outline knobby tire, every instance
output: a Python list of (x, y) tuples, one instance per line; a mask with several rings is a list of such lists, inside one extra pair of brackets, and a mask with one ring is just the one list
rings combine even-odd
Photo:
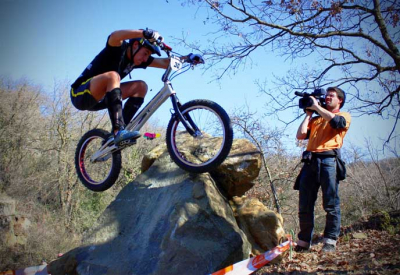
[[(115, 152), (106, 160), (95, 163), (91, 163), (89, 159), (94, 152), (100, 149), (101, 143), (106, 141), (110, 135), (107, 131), (100, 129), (93, 129), (86, 133), (80, 140), (77, 147), (75, 155), (75, 166), (79, 180), (80, 179), (84, 186), (93, 191), (99, 192), (104, 191), (112, 187), (118, 178), (122, 166), (121, 159), (121, 152), (119, 151)], [(97, 172), (101, 176), (94, 177)], [(89, 146), (93, 145), (93, 149)]]
[(189, 139), (199, 143), (203, 142), (201, 140), (197, 140), (189, 135), (180, 122), (176, 115), (171, 118), (167, 128), (167, 135), (166, 139), (168, 151), (173, 161), (181, 168), (189, 172), (196, 173), (202, 173), (211, 171), (218, 167), (226, 158), (231, 150), (233, 139), (233, 133), (230, 118), (222, 107), (213, 101), (199, 99), (190, 101), (181, 106), (180, 110), (184, 117), (188, 114), (193, 120), (197, 119), (196, 115), (191, 114), (197, 114), (197, 112), (206, 113), (205, 119), (213, 118), (211, 122), (205, 121), (203, 125), (197, 125), (203, 131), (202, 127), (208, 128), (214, 124), (220, 126), (220, 128), (214, 126), (214, 130), (222, 131), (219, 141), (212, 133), (208, 133), (205, 129), (205, 133), (208, 137), (215, 138), (212, 140), (218, 140), (221, 144), (215, 155), (208, 160), (204, 161), (199, 159), (193, 161), (189, 159), (187, 151), (182, 150), (178, 147), (184, 147), (187, 142), (179, 144), (178, 138), (183, 132)]

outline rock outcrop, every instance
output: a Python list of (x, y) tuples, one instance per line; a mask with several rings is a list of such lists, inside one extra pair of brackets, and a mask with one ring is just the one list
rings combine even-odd
[[(260, 153), (252, 143), (245, 139), (235, 139), (232, 144), (232, 148), (228, 157), (217, 169), (211, 172), (212, 177), (222, 188), (223, 192), (229, 199), (235, 196), (242, 196), (247, 191), (253, 187), (253, 181), (258, 177), (261, 167), (262, 162)], [(150, 152), (143, 157), (141, 168), (142, 172), (146, 172), (156, 159), (157, 159), (163, 154), (167, 153), (166, 145), (163, 143), (156, 147)]]
[(27, 243), (27, 238), (28, 230), (31, 224), (28, 218), (22, 215), (17, 214), (15, 208), (15, 201), (4, 194), (0, 194), (0, 247), (8, 247), (12, 248), (16, 245), (23, 245)]
[[(82, 241), (82, 246), (69, 252), (49, 265), (48, 270), (52, 275), (65, 274), (208, 274), (249, 257), (253, 253), (257, 253), (277, 243), (283, 231), (278, 229), (282, 221), (278, 218), (269, 217), (266, 210), (256, 203), (246, 204), (245, 199), (235, 198), (238, 194), (242, 194), (252, 186), (251, 181), (257, 177), (261, 166), (261, 158), (254, 146), (246, 140), (235, 140), (233, 150), (224, 164), (212, 173), (191, 174), (182, 170), (172, 162), (165, 147), (161, 145), (144, 157), (142, 165), (142, 174), (124, 188), (101, 216), (93, 228), (87, 233)], [(258, 222), (251, 218), (250, 208), (256, 205), (262, 219)], [(261, 226), (262, 232), (272, 230), (267, 234), (259, 233), (251, 226)], [(272, 241), (267, 241), (262, 238), (273, 234)], [(235, 199), (231, 207), (228, 198)], [(271, 230), (265, 224), (272, 222)]]
[(257, 255), (273, 248), (283, 241), (285, 233), (283, 229), (283, 221), (282, 216), (270, 210), (262, 203), (256, 199), (248, 199), (244, 197), (236, 197), (230, 202), (240, 228), (246, 235), (252, 246), (252, 251), (254, 255)]

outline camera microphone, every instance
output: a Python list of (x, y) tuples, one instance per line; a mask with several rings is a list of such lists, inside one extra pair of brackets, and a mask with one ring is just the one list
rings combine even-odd
[(302, 92), (295, 91), (295, 95), (302, 97), (304, 97), (304, 93)]

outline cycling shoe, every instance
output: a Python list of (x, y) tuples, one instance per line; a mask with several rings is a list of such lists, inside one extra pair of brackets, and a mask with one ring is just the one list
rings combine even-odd
[(125, 130), (119, 130), (114, 139), (114, 144), (116, 144), (118, 146), (122, 146), (131, 145), (136, 143), (136, 139), (140, 137), (141, 136), (139, 132), (137, 131), (132, 131), (132, 132)]

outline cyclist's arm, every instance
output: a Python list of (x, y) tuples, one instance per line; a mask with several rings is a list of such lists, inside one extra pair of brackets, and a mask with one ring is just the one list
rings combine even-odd
[(109, 38), (108, 43), (111, 46), (117, 47), (122, 45), (123, 41), (129, 39), (138, 38), (142, 38), (143, 36), (143, 30), (120, 30), (112, 32)]
[(148, 65), (148, 67), (153, 67), (157, 68), (166, 69), (168, 68), (170, 62), (169, 58), (154, 58), (153, 62)]

